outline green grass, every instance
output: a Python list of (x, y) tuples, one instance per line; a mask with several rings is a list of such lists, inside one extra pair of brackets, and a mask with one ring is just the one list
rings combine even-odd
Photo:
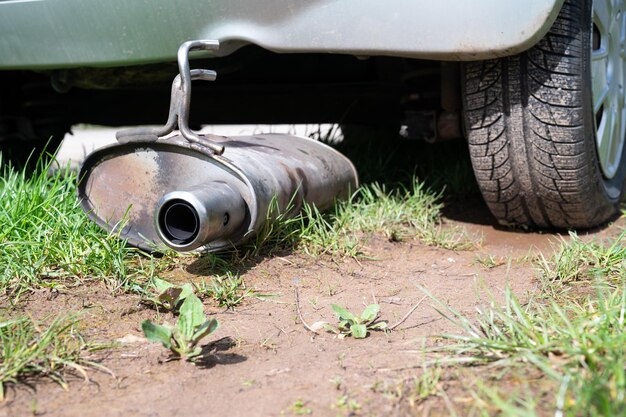
[(100, 347), (86, 342), (76, 330), (77, 321), (76, 317), (71, 316), (56, 319), (48, 325), (37, 322), (28, 317), (21, 317), (0, 322), (0, 402), (4, 399), (7, 387), (20, 381), (39, 376), (47, 377), (67, 388), (65, 373), (69, 371), (87, 377), (86, 369), (92, 367), (104, 369), (83, 357), (85, 353)]
[(336, 215), (347, 234), (360, 233), (383, 233), (389, 240), (396, 241), (407, 239), (418, 238), (424, 243), (449, 249), (460, 249), (465, 247), (467, 242), (458, 229), (443, 227), (440, 211), (443, 207), (441, 200), (441, 193), (436, 193), (426, 188), (425, 184), (414, 178), (410, 186), (406, 187), (399, 186), (389, 192), (385, 187), (376, 183), (361, 188), (351, 202), (340, 207)]
[[(542, 376), (543, 384), (552, 388), (547, 390), (547, 401), (536, 402), (531, 399), (539, 395), (539, 388), (529, 394), (512, 395), (504, 389), (486, 384), (478, 389), (479, 404), (486, 415), (543, 415), (546, 409), (555, 415), (574, 416), (620, 416), (626, 409), (626, 289), (624, 233), (612, 243), (605, 245), (595, 242), (584, 242), (574, 235), (569, 242), (564, 242), (554, 256), (541, 262), (542, 280), (554, 284), (543, 288), (549, 290), (561, 279), (561, 291), (540, 294), (523, 305), (508, 287), (501, 303), (488, 293), (487, 306), (479, 310), (475, 318), (468, 317), (441, 302), (435, 300), (436, 307), (442, 315), (457, 325), (462, 333), (445, 336), (455, 343), (445, 349), (453, 354), (451, 361), (473, 364), (491, 364), (491, 374), (499, 367), (507, 372), (523, 367), (534, 367)], [(584, 281), (585, 287), (571, 293), (563, 289)]]
[(440, 212), (442, 207), (441, 194), (432, 192), (420, 181), (414, 178), (409, 188), (398, 184), (391, 190), (377, 183), (361, 186), (349, 201), (339, 202), (331, 212), (321, 213), (313, 206), (305, 206), (300, 214), (292, 218), (281, 215), (275, 215), (276, 207), (267, 214), (268, 221), (248, 250), (250, 254), (255, 255), (296, 248), (314, 257), (325, 255), (340, 257), (358, 257), (364, 255), (364, 243), (371, 234), (382, 234), (391, 241), (399, 241), (416, 238), (426, 244), (449, 249), (469, 249), (474, 245), (460, 229), (443, 225)]
[(219, 307), (233, 308), (239, 305), (245, 299), (256, 295), (253, 289), (247, 288), (242, 277), (229, 272), (224, 275), (212, 277), (209, 281), (202, 280), (200, 284), (195, 285), (196, 293), (200, 298), (208, 298), (214, 301)]
[(107, 234), (89, 220), (80, 208), (76, 194), (76, 176), (68, 170), (58, 170), (52, 174), (48, 174), (48, 166), (39, 163), (34, 173), (26, 175), (26, 171), (19, 172), (6, 167), (0, 180), (0, 292), (17, 297), (25, 291), (40, 287), (53, 287), (66, 284), (73, 285), (87, 279), (102, 279), (113, 289), (140, 291), (142, 287), (138, 283), (157, 273), (157, 265), (138, 251), (129, 247), (114, 234)]
[(543, 290), (553, 296), (558, 295), (563, 292), (567, 292), (575, 287), (587, 284), (595, 279), (600, 279), (610, 281), (618, 280), (626, 275), (626, 248), (623, 244), (626, 240), (626, 230), (610, 242), (604, 242), (592, 241), (586, 242), (574, 233), (570, 233), (569, 239), (561, 242), (554, 255), (550, 257), (540, 257), (539, 262), (540, 275), (543, 286)]

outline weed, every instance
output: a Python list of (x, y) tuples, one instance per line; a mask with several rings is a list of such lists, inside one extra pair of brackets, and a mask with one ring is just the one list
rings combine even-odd
[(339, 376), (336, 376), (332, 378), (328, 381), (333, 385), (336, 390), (340, 390), (342, 387), (343, 383), (343, 379)]
[(295, 209), (294, 204), (296, 193), (283, 210), (280, 209), (277, 197), (275, 195), (271, 200), (266, 213), (266, 218), (257, 232), (255, 236), (255, 241), (242, 250), (246, 251), (248, 256), (259, 256), (263, 251), (271, 254), (276, 250), (280, 250), (284, 248), (293, 248), (298, 241), (299, 221), (298, 217), (290, 217), (292, 211)]
[(373, 392), (383, 394), (384, 397), (395, 402), (402, 401), (406, 401), (411, 408), (413, 408), (421, 404), (430, 397), (440, 395), (443, 391), (440, 382), (442, 374), (442, 368), (437, 364), (430, 366), (425, 364), (422, 368), (422, 372), (419, 376), (407, 378), (399, 382), (388, 383), (388, 382), (378, 381), (370, 387)]
[(196, 287), (196, 291), (198, 295), (209, 298), (215, 301), (220, 307), (233, 308), (240, 304), (246, 298), (255, 295), (253, 289), (247, 289), (242, 277), (229, 272), (222, 276), (213, 277), (209, 283), (203, 280)]
[(256, 380), (253, 379), (243, 380), (242, 386), (246, 387), (250, 387), (255, 385), (256, 384)]
[(463, 248), (457, 231), (446, 229), (441, 227), (440, 212), (442, 205), (439, 201), (442, 195), (426, 189), (425, 185), (414, 179), (409, 189), (400, 187), (392, 191), (387, 191), (385, 187), (376, 183), (361, 188), (350, 203), (342, 207), (339, 213), (340, 223), (348, 226), (351, 233), (358, 232), (370, 233), (375, 232), (382, 232), (389, 238), (393, 240), (401, 240), (416, 237), (428, 244), (450, 248)]
[(263, 252), (270, 254), (277, 250), (298, 248), (312, 256), (321, 256), (327, 254), (340, 257), (357, 257), (360, 252), (360, 243), (355, 237), (348, 234), (342, 224), (338, 213), (344, 203), (339, 203), (335, 207), (335, 213), (321, 213), (315, 206), (304, 204), (298, 215), (290, 218), (290, 213), (295, 209), (292, 199), (284, 210), (280, 212), (277, 200), (273, 199), (268, 210), (266, 221), (257, 234), (256, 240), (248, 251), (251, 255), (256, 256)]
[(145, 296), (142, 301), (174, 313), (177, 313), (182, 304), (187, 297), (194, 293), (193, 286), (189, 283), (178, 286), (156, 277), (152, 281), (152, 285), (156, 293)]
[(298, 241), (299, 247), (306, 253), (312, 256), (317, 257), (324, 255), (329, 255), (339, 257), (359, 257), (362, 253), (362, 243), (354, 233), (355, 230), (350, 228), (348, 223), (349, 217), (344, 214), (347, 207), (351, 207), (346, 203), (340, 203), (335, 207), (335, 211), (327, 214), (323, 214), (314, 206), (308, 205), (304, 205), (302, 213), (297, 219), (299, 220)]
[(386, 330), (388, 327), (385, 321), (377, 322), (380, 308), (378, 304), (372, 304), (366, 307), (359, 317), (355, 315), (344, 308), (332, 303), (332, 308), (339, 320), (338, 328), (334, 328), (329, 325), (324, 326), (326, 329), (339, 335), (340, 337), (351, 336), (356, 339), (365, 338), (370, 330)]
[(350, 397), (346, 394), (345, 394), (338, 397), (336, 401), (332, 406), (332, 407), (344, 412), (351, 416), (356, 415), (362, 408), (358, 401)]
[(499, 266), (503, 265), (506, 261), (503, 259), (489, 254), (487, 255), (479, 255), (475, 257), (475, 263), (482, 265), (485, 269), (492, 269)]
[(424, 401), (424, 400), (437, 393), (439, 388), (439, 383), (442, 372), (440, 366), (428, 367), (424, 366), (422, 374), (418, 377), (414, 378), (409, 382), (408, 397), (409, 403), (412, 407)]
[(626, 274), (626, 248), (623, 244), (626, 237), (626, 231), (623, 231), (610, 245), (603, 245), (597, 241), (586, 242), (572, 232), (568, 241), (563, 239), (552, 257), (548, 258), (541, 256), (539, 260), (539, 267), (544, 290), (549, 290), (553, 295), (557, 292), (565, 290), (574, 283), (591, 281), (595, 278), (602, 277), (609, 282), (619, 280)]
[(144, 320), (141, 326), (145, 336), (148, 340), (161, 343), (165, 348), (170, 349), (174, 359), (178, 359), (182, 358), (188, 361), (194, 361), (202, 354), (202, 349), (197, 346), (201, 339), (211, 334), (218, 328), (219, 324), (216, 319), (212, 319), (208, 320), (203, 310), (203, 305), (196, 295), (191, 293), (183, 302), (180, 308), (180, 314), (175, 326), (171, 326), (167, 324), (161, 325), (155, 324), (148, 320)]
[(7, 384), (14, 384), (23, 379), (39, 376), (46, 376), (59, 384), (66, 390), (67, 385), (63, 375), (66, 370), (75, 371), (86, 378), (86, 368), (99, 366), (83, 358), (83, 352), (96, 350), (99, 346), (86, 342), (76, 330), (77, 318), (73, 316), (58, 318), (48, 325), (36, 322), (28, 317), (21, 317), (5, 321), (0, 321), (0, 402), (4, 399)]
[(296, 400), (289, 408), (290, 411), (295, 415), (308, 415), (313, 413), (312, 409), (306, 406), (306, 403), (302, 400)]

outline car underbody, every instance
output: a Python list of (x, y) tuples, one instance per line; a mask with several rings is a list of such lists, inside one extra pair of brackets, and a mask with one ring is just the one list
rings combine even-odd
[[(190, 124), (196, 127), (203, 124), (266, 123), (335, 123), (397, 126), (401, 124), (422, 123), (429, 131), (426, 136), (434, 138), (436, 117), (444, 112), (457, 113), (456, 122), (460, 108), (459, 63), (388, 57), (357, 58), (349, 55), (309, 54), (275, 54), (254, 46), (248, 46), (227, 57), (194, 61), (194, 66), (216, 69), (219, 82), (209, 83), (195, 82)], [(20, 71), (4, 72), (0, 86), (3, 108), (3, 123), (19, 123), (24, 118), (34, 121), (37, 125), (62, 128), (81, 123), (117, 126), (162, 123), (166, 116), (171, 81), (178, 72), (176, 64), (154, 64), (149, 66), (33, 72)], [(460, 133), (458, 127), (452, 135)]]

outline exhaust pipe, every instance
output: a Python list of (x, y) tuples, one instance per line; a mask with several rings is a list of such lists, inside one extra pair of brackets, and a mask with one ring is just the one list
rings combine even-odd
[(81, 168), (78, 192), (82, 208), (90, 218), (107, 231), (118, 233), (132, 245), (151, 251), (163, 251), (164, 245), (177, 251), (218, 251), (240, 245), (260, 230), (264, 223), (273, 220), (267, 216), (274, 209), (278, 210), (272, 214), (285, 213), (289, 216), (295, 216), (305, 203), (314, 205), (321, 210), (329, 209), (336, 201), (349, 198), (358, 186), (357, 172), (351, 162), (337, 151), (322, 143), (304, 137), (271, 134), (246, 137), (211, 137), (214, 141), (226, 149), (224, 155), (216, 155), (208, 150), (190, 143), (180, 136), (154, 141), (134, 141), (102, 148), (89, 155)]
[[(284, 135), (263, 135), (229, 138), (212, 135), (201, 135), (189, 129), (188, 120), (192, 80), (214, 81), (217, 75), (214, 71), (189, 68), (188, 55), (191, 50), (218, 50), (219, 42), (209, 40), (184, 42), (178, 50), (179, 75), (173, 80), (169, 116), (165, 126), (157, 128), (134, 128), (117, 132), (118, 144), (94, 151), (83, 163), (79, 177), (78, 195), (83, 209), (92, 220), (105, 230), (117, 233), (131, 244), (149, 251), (160, 251), (166, 246), (178, 251), (219, 251), (243, 243), (258, 231), (268, 219), (270, 209), (289, 215), (295, 215), (304, 203), (313, 204), (320, 210), (328, 209), (337, 200), (348, 198), (358, 185), (356, 170), (350, 161), (332, 148), (307, 138)], [(180, 134), (170, 135), (178, 127)]]
[(202, 186), (198, 186), (185, 191), (174, 191), (167, 194), (157, 203), (155, 214), (156, 229), (158, 236), (172, 248), (181, 251), (193, 250), (203, 246), (208, 242), (218, 239), (222, 236), (231, 236), (244, 222), (246, 211), (245, 202), (239, 193), (224, 182), (213, 182)]

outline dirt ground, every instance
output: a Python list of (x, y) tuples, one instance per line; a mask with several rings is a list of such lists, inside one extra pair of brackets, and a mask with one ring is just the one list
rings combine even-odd
[[(403, 398), (402, 382), (420, 375), (425, 358), (420, 349), (441, 342), (435, 335), (458, 331), (436, 312), (428, 299), (397, 329), (391, 333), (375, 332), (364, 340), (340, 339), (329, 333), (315, 335), (305, 329), (296, 316), (294, 289), (299, 287), (302, 315), (307, 322), (335, 321), (330, 305), (336, 303), (358, 312), (375, 297), (381, 306), (381, 317), (391, 323), (398, 321), (424, 294), (417, 285), (425, 287), (441, 300), (461, 311), (471, 314), (479, 303), (477, 289), (480, 281), (499, 297), (507, 282), (522, 299), (536, 289), (534, 266), (524, 258), (529, 254), (548, 253), (559, 236), (507, 231), (496, 228), (480, 200), (472, 198), (446, 210), (447, 222), (465, 227), (470, 234), (483, 237), (481, 245), (475, 250), (457, 252), (426, 246), (414, 241), (396, 243), (375, 236), (367, 242), (367, 251), (375, 260), (315, 260), (304, 255), (292, 254), (257, 260), (242, 274), (246, 284), (262, 294), (275, 295), (261, 299), (248, 298), (233, 311), (225, 311), (205, 302), (205, 308), (216, 315), (221, 324), (205, 348), (209, 358), (199, 366), (179, 361), (165, 361), (167, 353), (163, 346), (143, 340), (140, 327), (141, 320), (156, 318), (157, 312), (138, 303), (138, 297), (125, 295), (113, 297), (107, 288), (99, 286), (82, 286), (66, 294), (43, 292), (33, 294), (19, 308), (39, 318), (51, 313), (83, 310), (84, 334), (91, 340), (118, 340), (121, 346), (108, 351), (102, 362), (116, 377), (90, 370), (90, 382), (71, 377), (68, 392), (52, 382), (39, 381), (9, 389), (7, 401), (0, 405), (0, 416), (233, 416), (257, 416), (302, 415), (323, 416), (449, 415), (441, 396), (415, 403)], [(198, 259), (177, 269), (168, 276), (179, 281), (198, 280), (209, 273)], [(454, 404), (472, 401), (453, 376), (444, 373), (440, 382)], [(476, 260), (487, 255), (504, 260), (504, 264), (488, 269)], [(597, 233), (613, 233), (618, 227), (609, 227)]]

